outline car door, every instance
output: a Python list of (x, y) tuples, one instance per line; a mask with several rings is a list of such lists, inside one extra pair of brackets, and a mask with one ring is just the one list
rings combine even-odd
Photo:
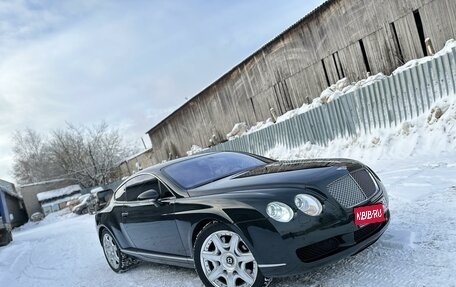
[[(157, 253), (176, 255), (185, 255), (185, 253), (181, 238), (176, 225), (174, 213), (174, 204), (175, 198), (171, 192), (154, 176), (150, 174), (143, 174), (134, 178), (128, 182), (125, 187), (126, 201), (123, 207), (122, 216), (122, 220), (125, 231), (136, 248), (145, 251)], [(140, 193), (153, 189), (160, 193), (160, 197), (156, 200), (137, 200)]]

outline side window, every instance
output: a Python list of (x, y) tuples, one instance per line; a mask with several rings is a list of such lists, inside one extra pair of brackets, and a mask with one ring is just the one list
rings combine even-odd
[(160, 196), (161, 198), (165, 198), (174, 197), (173, 193), (167, 188), (167, 186), (160, 182), (159, 181), (160, 191)]
[(131, 179), (131, 180), (126, 183), (125, 191), (126, 195), (126, 200), (129, 201), (135, 201), (139, 195), (145, 191), (152, 189), (157, 190), (155, 191), (160, 192), (158, 179), (154, 177), (154, 176), (146, 174), (142, 175), (140, 175)]
[(126, 196), (125, 191), (126, 183), (122, 185), (122, 186), (118, 188), (114, 196), (114, 199), (117, 201), (126, 201)]

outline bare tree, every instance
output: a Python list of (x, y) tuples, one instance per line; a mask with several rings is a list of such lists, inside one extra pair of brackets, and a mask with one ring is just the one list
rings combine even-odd
[(52, 157), (52, 153), (49, 146), (46, 141), (46, 139), (34, 130), (27, 128), (23, 132), (19, 131), (15, 132), (12, 137), (14, 146), (13, 149), (14, 155), (13, 174), (17, 181), (22, 184), (45, 180), (51, 177), (58, 176), (60, 173), (58, 166)]
[[(88, 127), (86, 126), (76, 126), (68, 123), (64, 129), (59, 129), (52, 132), (49, 140), (47, 142), (35, 132), (29, 129), (25, 131), (26, 135), (30, 134), (32, 144), (22, 145), (18, 143), (23, 143), (23, 135), (17, 131), (15, 145), (24, 146), (24, 148), (19, 149), (15, 149), (15, 176), (17, 180), (22, 179), (20, 183), (60, 177), (73, 178), (77, 180), (84, 186), (94, 186), (107, 183), (113, 180), (112, 175), (114, 170), (119, 162), (136, 151), (124, 144), (122, 139), (118, 130), (111, 129), (105, 122)], [(30, 163), (34, 163), (27, 154), (37, 149), (42, 151), (45, 155), (41, 155), (42, 165), (49, 165), (50, 171), (45, 170), (40, 176), (27, 176), (31, 173), (35, 175), (36, 171), (27, 173)]]

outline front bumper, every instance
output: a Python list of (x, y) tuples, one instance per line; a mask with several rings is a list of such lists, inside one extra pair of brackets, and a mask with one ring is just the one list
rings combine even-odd
[(352, 215), (346, 221), (337, 221), (337, 223), (330, 225), (326, 225), (322, 224), (319, 228), (312, 227), (301, 232), (292, 231), (279, 233), (271, 224), (268, 220), (242, 223), (238, 225), (245, 235), (247, 240), (251, 243), (251, 247), (263, 275), (269, 277), (278, 277), (304, 273), (321, 266), (326, 265), (358, 253), (377, 241), (387, 228), (390, 218), (389, 209), (385, 214), (386, 221), (382, 223), (370, 224), (361, 228), (354, 225)]

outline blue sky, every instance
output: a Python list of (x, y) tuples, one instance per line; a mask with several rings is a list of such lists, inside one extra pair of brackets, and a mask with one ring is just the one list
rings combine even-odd
[(64, 126), (66, 121), (78, 124), (88, 124), (104, 120), (112, 126), (120, 129), (132, 144), (140, 144), (141, 136), (146, 140), (145, 132), (174, 110), (266, 43), (324, 1), (281, 0), (227, 1), (218, 0), (134, 1), (47, 1), (43, 0), (23, 1), (0, 0), (0, 178), (11, 181), (11, 135), (14, 130), (30, 127), (46, 133), (52, 129)]

